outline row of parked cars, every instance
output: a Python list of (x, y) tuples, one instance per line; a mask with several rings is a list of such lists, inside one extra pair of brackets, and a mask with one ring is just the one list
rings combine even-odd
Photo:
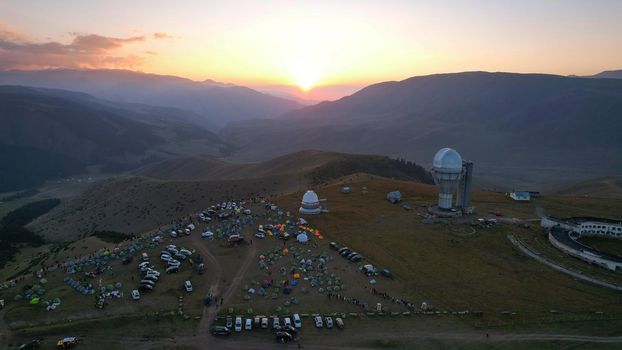
[[(250, 318), (243, 319), (242, 316), (236, 316), (235, 319), (231, 316), (227, 316), (225, 326), (217, 326), (212, 329), (212, 334), (226, 336), (230, 335), (232, 331), (239, 332), (243, 330), (250, 331), (254, 328), (257, 329), (268, 329), (270, 320), (267, 316), (257, 316)], [(295, 314), (290, 317), (283, 317), (281, 322), (281, 318), (277, 317), (272, 317), (272, 329), (275, 333), (276, 340), (283, 343), (294, 340), (299, 329), (302, 328), (302, 321), (299, 314)], [(336, 327), (342, 330), (345, 326), (343, 319), (338, 317), (333, 320), (331, 316), (323, 317), (318, 315), (313, 318), (314, 323), (317, 328), (326, 328), (330, 329)]]
[(327, 316), (323, 319), (321, 318), (323, 317), (318, 315), (313, 318), (314, 320), (315, 326), (318, 328), (322, 328), (326, 325), (326, 328), (331, 329), (336, 325), (338, 329), (343, 329), (345, 326), (343, 319), (339, 317), (335, 318), (335, 319), (334, 323), (332, 317), (328, 316)]
[(335, 242), (330, 242), (330, 247), (335, 250), (343, 257), (353, 262), (358, 262), (362, 260), (363, 256), (357, 252), (352, 250), (346, 246), (342, 247), (338, 244)]

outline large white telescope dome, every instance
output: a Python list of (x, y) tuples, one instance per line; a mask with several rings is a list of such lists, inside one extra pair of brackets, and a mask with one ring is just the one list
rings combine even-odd
[(433, 168), (437, 171), (441, 173), (461, 173), (463, 168), (462, 158), (458, 152), (453, 149), (449, 148), (441, 148), (436, 154), (433, 159)]
[(308, 190), (303, 196), (302, 200), (302, 204), (305, 205), (314, 205), (319, 203), (319, 198), (317, 194), (313, 191), (312, 190)]

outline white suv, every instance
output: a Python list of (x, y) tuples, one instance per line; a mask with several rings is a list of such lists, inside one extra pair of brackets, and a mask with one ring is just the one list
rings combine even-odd
[(186, 282), (185, 280), (184, 287), (187, 292), (192, 292), (193, 290), (191, 282), (187, 280)]

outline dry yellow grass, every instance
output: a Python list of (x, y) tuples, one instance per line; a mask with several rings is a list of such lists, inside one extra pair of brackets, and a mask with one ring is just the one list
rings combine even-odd
[[(340, 183), (317, 189), (320, 197), (328, 199), (330, 213), (311, 218), (310, 222), (322, 230), (328, 239), (344, 243), (365, 255), (375, 265), (391, 269), (400, 283), (400, 294), (411, 300), (428, 301), (440, 308), (452, 310), (482, 310), (486, 321), (512, 322), (537, 320), (594, 318), (598, 310), (611, 317), (622, 313), (618, 292), (576, 281), (525, 256), (516, 250), (506, 238), (506, 234), (538, 234), (536, 230), (528, 230), (515, 226), (502, 224), (493, 229), (477, 229), (472, 235), (470, 225), (426, 224), (422, 222), (423, 206), (435, 202), (436, 189), (432, 186), (359, 175), (345, 180), (353, 189), (352, 194), (340, 194)], [(473, 197), (478, 213), (494, 211), (507, 217), (517, 215), (527, 219), (536, 217), (533, 211), (535, 204), (514, 203), (502, 194), (490, 192), (475, 192)], [(384, 198), (390, 190), (401, 190), (405, 201), (418, 209), (407, 212), (398, 205), (392, 205)], [(298, 207), (302, 191), (277, 199), (277, 203), (292, 211)], [(504, 311), (517, 312), (515, 316), (500, 315)], [(545, 206), (558, 201), (543, 198)], [(361, 194), (361, 186), (367, 186), (368, 194)], [(561, 313), (553, 317), (549, 310), (557, 310)]]

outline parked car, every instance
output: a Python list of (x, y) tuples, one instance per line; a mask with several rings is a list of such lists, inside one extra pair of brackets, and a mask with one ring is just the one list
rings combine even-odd
[(287, 325), (283, 327), (282, 326), (281, 331), (285, 331), (293, 335), (295, 335), (297, 334), (297, 330), (293, 327), (291, 325)]
[(154, 288), (154, 286), (146, 284), (140, 284), (138, 288), (139, 291), (148, 292), (153, 290)]
[(362, 256), (358, 254), (353, 256), (350, 259), (350, 261), (354, 262), (358, 262), (362, 260)]
[(325, 319), (326, 323), (326, 327), (330, 329), (333, 328), (333, 321), (331, 317), (326, 317)]
[(158, 270), (151, 269), (147, 269), (145, 273), (147, 275), (156, 275), (154, 276), (158, 277), (160, 276), (160, 272), (156, 271)]
[(263, 329), (267, 329), (268, 327), (268, 319), (267, 317), (263, 317), (262, 319), (261, 317), (261, 328)]
[(160, 256), (160, 259), (165, 262), (169, 262), (169, 261), (173, 260), (172, 256), (171, 256), (167, 254), (165, 256), (164, 254)]
[(258, 328), (260, 327), (261, 317), (259, 316), (255, 316), (253, 320), (254, 322), (253, 324), (254, 328)]
[(347, 247), (343, 247), (339, 249), (338, 248), (338, 253), (340, 254), (345, 251), (348, 250), (349, 252), (349, 248)]
[(344, 329), (345, 325), (343, 319), (341, 318), (336, 318), (335, 320), (336, 326), (340, 329)]
[(314, 319), (315, 325), (317, 328), (321, 328), (323, 327), (323, 323), (322, 318), (321, 316), (315, 316)]
[(145, 284), (143, 285), (148, 285), (155, 286), (155, 282), (151, 280), (148, 280), (144, 279), (140, 281), (140, 282), (141, 285)]
[(255, 235), (255, 237), (260, 238), (262, 239), (266, 237), (265, 233), (263, 232), (257, 232)]
[(292, 325), (291, 319), (289, 317), (285, 317), (284, 320), (284, 326), (287, 327), (287, 326), (291, 327)]
[(171, 266), (180, 266), (181, 262), (177, 261), (179, 260), (172, 259), (168, 261), (168, 265)]
[(212, 328), (212, 334), (216, 336), (229, 336), (231, 333), (230, 329), (228, 327), (224, 326), (216, 326)]
[(330, 242), (330, 247), (333, 249), (337, 250), (339, 249), (339, 245), (335, 242)]
[(200, 235), (204, 238), (213, 238), (214, 235), (213, 232), (209, 231), (205, 231), (207, 232), (204, 232)]
[(242, 318), (239, 316), (237, 316), (235, 320), (235, 331), (237, 332), (241, 332), (242, 330)]
[(274, 317), (273, 320), (273, 324), (272, 322), (273, 329), (278, 329), (282, 328), (280, 326), (280, 322), (278, 317)]
[(145, 252), (143, 252), (142, 255), (142, 260), (144, 261), (148, 261), (149, 259), (149, 257), (147, 253)]
[(147, 280), (151, 281), (156, 282), (158, 281), (158, 277), (156, 275), (150, 274), (148, 274), (143, 277), (143, 280)]
[(245, 325), (245, 330), (250, 331), (252, 330), (252, 321), (249, 317), (247, 320), (246, 318)]
[(140, 298), (140, 292), (137, 290), (132, 290), (131, 295), (133, 300), (139, 300)]
[(292, 341), (293, 341), (294, 337), (290, 333), (282, 331), (277, 331), (275, 335), (276, 336), (276, 340), (281, 343), (286, 343)]
[(243, 240), (243, 237), (239, 235), (235, 234), (229, 236), (228, 241), (231, 243), (239, 242)]
[(167, 273), (175, 273), (179, 272), (179, 266), (172, 266), (168, 267), (165, 271)]
[(188, 291), (189, 293), (193, 291), (193, 288), (191, 282), (188, 280), (187, 279), (184, 283), (184, 287), (187, 293)]
[(295, 328), (301, 328), (302, 324), (301, 323), (301, 319), (299, 315), (300, 314), (294, 314), (293, 317), (294, 324)]
[(226, 327), (230, 329), (234, 328), (233, 327), (233, 318), (231, 316), (227, 316), (226, 319)]

